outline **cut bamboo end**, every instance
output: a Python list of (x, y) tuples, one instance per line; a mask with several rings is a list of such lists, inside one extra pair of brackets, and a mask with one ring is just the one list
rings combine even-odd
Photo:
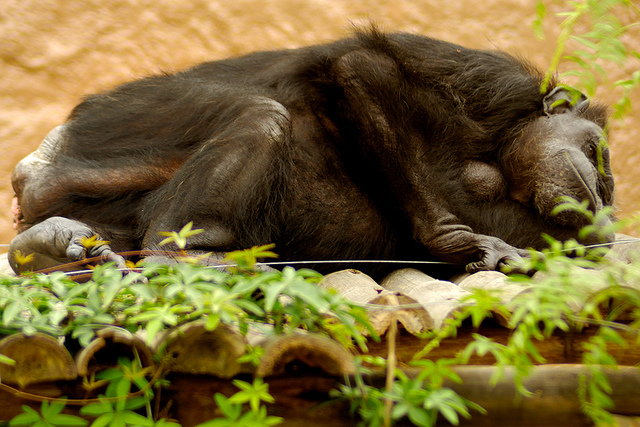
[(78, 376), (75, 362), (66, 348), (53, 337), (40, 333), (28, 336), (21, 333), (5, 337), (0, 342), (0, 353), (12, 359), (16, 362), (14, 366), (0, 364), (0, 374), (2, 382), (22, 388), (32, 384), (51, 381), (70, 380), (75, 380)]

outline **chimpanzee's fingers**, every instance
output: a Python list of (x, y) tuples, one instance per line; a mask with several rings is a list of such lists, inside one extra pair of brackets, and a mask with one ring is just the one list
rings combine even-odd
[(114, 252), (108, 244), (104, 244), (99, 246), (91, 248), (86, 252), (86, 257), (91, 258), (96, 257), (100, 257), (99, 262), (102, 263), (113, 262), (119, 268), (126, 268), (126, 263), (125, 258)]
[(499, 253), (498, 251), (492, 250), (485, 250), (482, 255), (481, 260), (476, 262), (471, 263), (466, 266), (466, 271), (472, 274), (479, 271), (487, 271), (496, 270), (499, 262), (503, 258), (503, 254)]
[(97, 261), (101, 263), (114, 262), (118, 268), (123, 268), (126, 266), (125, 259), (113, 251), (107, 243), (100, 243), (96, 245), (87, 247), (86, 240), (95, 236), (95, 240), (99, 243), (102, 239), (101, 236), (96, 234), (93, 230), (81, 223), (71, 230), (72, 235), (69, 241), (66, 252), (67, 257), (71, 260), (81, 260), (85, 258), (102, 258)]
[(81, 243), (81, 237), (78, 237), (71, 240), (68, 245), (66, 251), (67, 258), (70, 260), (75, 261), (84, 259), (86, 250), (84, 246)]
[(513, 272), (524, 273), (522, 266), (523, 257), (527, 257), (529, 252), (504, 244), (493, 247), (484, 247), (480, 261), (471, 263), (466, 266), (467, 273), (474, 273), (480, 271), (487, 271), (496, 270), (506, 272)]
[(482, 271), (487, 270), (487, 269), (482, 261), (477, 261), (479, 262), (475, 262), (467, 264), (465, 268), (466, 272), (470, 274), (477, 273), (475, 272)]

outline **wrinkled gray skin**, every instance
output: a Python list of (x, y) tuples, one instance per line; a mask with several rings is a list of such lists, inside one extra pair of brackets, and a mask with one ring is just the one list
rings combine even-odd
[[(433, 105), (389, 103), (393, 96), (414, 100), (423, 91), (425, 100), (433, 89), (419, 80), (407, 82), (385, 51), (357, 50), (352, 39), (333, 45), (297, 52), (266, 53), (227, 62), (231, 65), (204, 64), (184, 74), (188, 85), (207, 80), (200, 90), (183, 90), (181, 75), (142, 80), (88, 100), (75, 110), (69, 122), (51, 132), (38, 150), (16, 165), (12, 178), (20, 211), (17, 217), (18, 236), (11, 242), (9, 261), (16, 272), (46, 268), (93, 256), (125, 265), (117, 251), (142, 249), (159, 250), (159, 231), (178, 230), (189, 221), (206, 231), (189, 240), (189, 251), (221, 253), (260, 244), (275, 243), (282, 260), (367, 259), (436, 259), (466, 267), (466, 271), (494, 270), (527, 254), (524, 248), (545, 248), (542, 232), (561, 240), (578, 237), (578, 230), (589, 222), (576, 213), (551, 214), (561, 195), (587, 201), (593, 213), (612, 203), (614, 185), (606, 146), (600, 145), (602, 120), (585, 117), (589, 102), (584, 97), (572, 105), (568, 92), (557, 87), (544, 98), (533, 117), (513, 140), (483, 151), (489, 159), (472, 157), (455, 141), (437, 141), (449, 129), (464, 139), (464, 128), (429, 115)], [(166, 139), (166, 132), (190, 136), (198, 130), (193, 123), (211, 127), (200, 145), (154, 157), (153, 138)], [(464, 60), (465, 48), (423, 38), (391, 35), (395, 47), (409, 42), (428, 51), (436, 46), (447, 59)], [(313, 49), (336, 53), (333, 62), (314, 79), (296, 69), (304, 59), (317, 60)], [(156, 81), (176, 87), (175, 103), (152, 104)], [(341, 88), (338, 101), (315, 96), (322, 79), (333, 79), (328, 86)], [(84, 250), (81, 240), (97, 233), (112, 244)], [(127, 129), (156, 135), (146, 142), (140, 138), (125, 141), (112, 151), (112, 145), (129, 136)], [(580, 240), (585, 244), (613, 241), (613, 235), (590, 235)], [(17, 253), (36, 255), (34, 261), (20, 266), (17, 261)], [(296, 90), (273, 93), (288, 78)], [(425, 74), (448, 79), (449, 72), (425, 70)], [(446, 128), (425, 131), (427, 119)], [(255, 91), (225, 85), (239, 81)], [(136, 107), (130, 98), (144, 105), (144, 111), (127, 111)], [(406, 116), (397, 117), (399, 107), (408, 107)], [(102, 150), (104, 158), (94, 156), (92, 149)], [(224, 84), (217, 86), (207, 82), (211, 77)], [(98, 115), (101, 121), (85, 130)], [(76, 135), (95, 138), (89, 143)], [(470, 52), (473, 58), (486, 54)], [(205, 112), (210, 122), (201, 122)], [(420, 68), (429, 64), (419, 59)], [(469, 123), (465, 116), (458, 123)]]

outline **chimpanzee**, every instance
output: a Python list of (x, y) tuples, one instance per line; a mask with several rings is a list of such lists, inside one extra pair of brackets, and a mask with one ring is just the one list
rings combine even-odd
[[(10, 260), (15, 271), (44, 268), (94, 255), (123, 264), (116, 251), (159, 248), (160, 231), (178, 230), (190, 221), (206, 231), (189, 239), (188, 250), (219, 253), (272, 242), (283, 260), (432, 259), (464, 266), (470, 272), (495, 269), (526, 254), (525, 247), (543, 248), (542, 232), (559, 239), (578, 238), (578, 230), (588, 223), (585, 216), (569, 211), (552, 214), (562, 195), (586, 202), (593, 213), (612, 203), (614, 185), (606, 145), (602, 143), (607, 110), (553, 82), (541, 91), (543, 74), (526, 62), (501, 51), (475, 50), (423, 36), (402, 33), (388, 34), (369, 27), (342, 41), (290, 50), (259, 52), (236, 58), (205, 63), (182, 72), (143, 78), (87, 98), (73, 110), (67, 122), (51, 132), (39, 148), (18, 164), (11, 177), (17, 198), (17, 235), (10, 247)], [(97, 233), (112, 244), (85, 250), (79, 238)], [(613, 240), (613, 236), (593, 233), (578, 240), (586, 244)], [(16, 261), (16, 252), (36, 254), (35, 261), (20, 266)]]

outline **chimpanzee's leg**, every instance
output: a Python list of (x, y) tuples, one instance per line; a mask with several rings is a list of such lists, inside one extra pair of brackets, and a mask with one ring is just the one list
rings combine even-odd
[(157, 233), (164, 231), (179, 231), (187, 222), (194, 221), (194, 227), (205, 231), (187, 239), (187, 249), (194, 252), (211, 251), (219, 258), (222, 252), (276, 241), (283, 217), (280, 212), (286, 192), (283, 178), (290, 164), (288, 147), (291, 133), (291, 121), (289, 112), (279, 103), (268, 98), (259, 96), (248, 96), (228, 110), (228, 121), (217, 129), (210, 139), (202, 144), (202, 148), (186, 161), (168, 182), (150, 195), (145, 202), (141, 222), (147, 225), (143, 245), (146, 250), (176, 250), (176, 245), (158, 246), (163, 237)]
[[(69, 166), (70, 156), (58, 153), (65, 149), (68, 141), (65, 124), (51, 133), (36, 152), (15, 168), (13, 181), (20, 204), (21, 215), (18, 235), (10, 247), (14, 266), (17, 270), (45, 268), (82, 258), (85, 253), (78, 245), (82, 238), (97, 234), (84, 218), (109, 239), (134, 224), (130, 234), (145, 235), (144, 248), (157, 249), (160, 241), (159, 231), (178, 230), (189, 221), (207, 231), (189, 240), (189, 249), (222, 251), (273, 241), (280, 220), (276, 203), (283, 195), (282, 172), (288, 163), (285, 147), (289, 138), (291, 125), (288, 111), (280, 104), (268, 98), (231, 91), (213, 92), (204, 107), (211, 106), (209, 114), (216, 122), (210, 135), (194, 143), (198, 147), (186, 161), (160, 158), (156, 163), (128, 158), (82, 159)], [(123, 260), (105, 245), (87, 249), (86, 256), (99, 255), (122, 264)], [(16, 266), (18, 251), (24, 255), (35, 254), (35, 260), (27, 267)], [(152, 135), (146, 145), (151, 149), (175, 151), (174, 147), (154, 146), (155, 141)], [(172, 131), (172, 127), (189, 126), (181, 122), (166, 124), (167, 132)], [(164, 125), (151, 119), (151, 128)], [(87, 205), (83, 197), (96, 202)], [(96, 144), (107, 144), (98, 138)]]
[(84, 240), (96, 236), (100, 240), (98, 233), (82, 222), (57, 216), (47, 218), (48, 212), (67, 192), (64, 175), (56, 161), (56, 157), (65, 141), (66, 124), (56, 128), (49, 133), (37, 150), (29, 155), (16, 166), (12, 175), (12, 183), (17, 196), (12, 206), (14, 217), (14, 226), (20, 234), (11, 241), (8, 257), (11, 267), (18, 273), (48, 268), (85, 258), (101, 257), (103, 261), (113, 261), (120, 266), (124, 266), (124, 259), (113, 252), (108, 244), (90, 245), (85, 244)]

